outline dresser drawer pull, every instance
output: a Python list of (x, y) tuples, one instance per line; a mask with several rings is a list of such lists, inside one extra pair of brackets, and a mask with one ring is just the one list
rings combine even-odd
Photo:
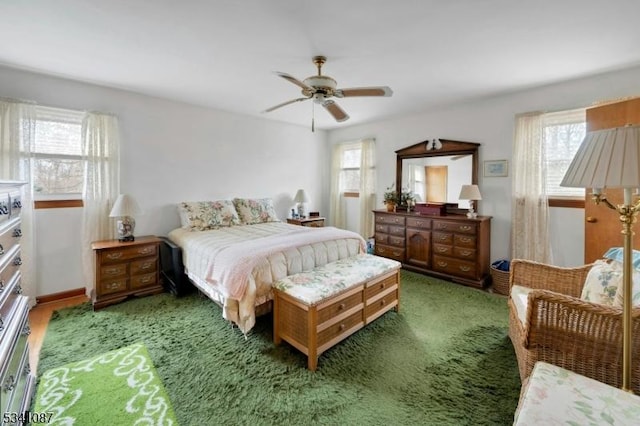
[(461, 271), (466, 272), (468, 272), (472, 269), (469, 267), (465, 266), (461, 266), (459, 267)]
[(440, 241), (446, 241), (448, 238), (448, 236), (444, 235), (446, 236), (441, 236), (439, 237)]
[(460, 240), (465, 243), (468, 243), (472, 241), (472, 239), (468, 237), (461, 237)]
[(383, 298), (380, 302), (380, 305), (383, 306), (387, 303), (386, 302)]
[(398, 251), (394, 251), (392, 252), (394, 256), (398, 256), (398, 257), (403, 253)]
[(18, 266), (22, 265), (22, 261), (20, 257), (15, 258), (13, 264), (17, 266)]
[(3, 215), (7, 215), (9, 214), (9, 210), (7, 204), (5, 203), (0, 203), (0, 216)]
[(111, 290), (118, 289), (120, 286), (119, 282), (115, 281), (117, 282), (113, 282), (106, 284), (107, 289)]
[(120, 271), (120, 269), (116, 268), (110, 268), (104, 271), (108, 275), (115, 275), (119, 273)]
[(467, 225), (462, 225), (464, 226), (460, 226), (460, 229), (464, 231), (469, 231), (473, 228), (471, 226)]
[(449, 265), (446, 262), (440, 261), (438, 262), (438, 266), (442, 267), (446, 267)]
[(384, 253), (387, 251), (384, 248), (380, 247), (377, 248), (377, 249), (379, 253)]
[(13, 237), (16, 238), (20, 238), (22, 235), (21, 229), (19, 228), (15, 228), (13, 232)]
[(399, 223), (400, 221), (400, 219), (398, 218), (394, 218), (394, 223)]
[(4, 249), (1, 243), (0, 246), (0, 255), (4, 255), (5, 254)]
[(0, 292), (1, 294), (4, 290), (4, 287), (5, 283), (3, 279), (0, 279)]
[(15, 378), (13, 375), (9, 375), (7, 378), (3, 387), (3, 390), (6, 392), (10, 392), (15, 388), (16, 382)]
[(438, 252), (443, 253), (447, 251), (447, 248), (439, 247), (437, 249)]
[(471, 251), (461, 251), (460, 254), (465, 257), (470, 257), (472, 253)]
[(109, 259), (112, 260), (121, 258), (123, 254), (122, 252), (117, 252), (113, 253), (109, 253), (105, 256)]
[(2, 318), (2, 316), (0, 313), (0, 330), (1, 332), (4, 328), (4, 322)]
[(149, 254), (153, 252), (154, 251), (153, 248), (149, 247), (144, 247), (146, 248), (139, 249), (138, 252), (140, 254)]
[(381, 283), (380, 288), (383, 289), (385, 288), (386, 284), (385, 283)]
[(338, 310), (342, 310), (346, 307), (345, 303), (341, 303), (338, 307)]
[(21, 202), (18, 198), (17, 200), (14, 200), (13, 203), (12, 207), (18, 209), (20, 209), (22, 206)]
[(341, 331), (345, 329), (345, 324), (340, 324), (339, 328), (340, 330)]
[(154, 263), (152, 262), (146, 262), (141, 265), (140, 269), (144, 270), (152, 268), (154, 265)]
[(29, 336), (31, 333), (30, 325), (26, 324), (22, 331), (22, 335), (25, 336)]
[(23, 291), (20, 285), (17, 285), (14, 290), (14, 294), (19, 295), (20, 295), (24, 292)]
[(140, 280), (142, 284), (144, 284), (148, 283), (152, 281), (152, 278), (150, 277), (145, 277)]

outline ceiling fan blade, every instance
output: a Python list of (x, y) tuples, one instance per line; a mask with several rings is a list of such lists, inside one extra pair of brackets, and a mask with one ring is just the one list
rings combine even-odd
[(309, 90), (313, 90), (312, 88), (296, 78), (286, 73), (280, 72), (275, 72), (277, 75), (281, 77), (294, 84), (295, 84), (303, 89)]
[(349, 115), (337, 104), (332, 100), (325, 100), (322, 105), (334, 118), (337, 122), (341, 122), (345, 121), (349, 119)]
[(274, 110), (293, 103), (310, 99), (309, 97), (301, 97), (303, 98), (299, 98), (287, 101), (269, 108), (261, 112), (265, 113), (270, 112)]
[(340, 98), (345, 97), (370, 96), (382, 96), (387, 97), (392, 96), (393, 92), (392, 89), (386, 86), (377, 86), (375, 87), (367, 87), (353, 88), (337, 89), (334, 93), (335, 96)]

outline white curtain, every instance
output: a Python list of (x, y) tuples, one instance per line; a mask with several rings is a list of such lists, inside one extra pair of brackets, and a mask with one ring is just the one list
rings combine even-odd
[(542, 114), (537, 112), (524, 114), (516, 116), (516, 125), (513, 158), (513, 165), (514, 177), (513, 181), (512, 232), (512, 258), (525, 259), (552, 264), (553, 259), (549, 237), (549, 211), (546, 190), (545, 149)]
[(375, 139), (363, 139), (361, 143), (360, 185), (359, 193), (360, 233), (363, 238), (368, 239), (374, 235), (374, 216), (372, 211), (376, 206), (376, 198), (375, 187), (376, 183), (375, 154)]
[(21, 267), (21, 286), (24, 294), (29, 297), (30, 306), (34, 306), (37, 293), (36, 272), (36, 254), (32, 180), (31, 169), (31, 153), (35, 144), (36, 115), (35, 108), (33, 104), (8, 99), (0, 99), (0, 179), (7, 180), (15, 180), (28, 182), (22, 188), (21, 228), (22, 236), (20, 241), (22, 266)]
[(342, 159), (344, 150), (344, 144), (337, 144), (333, 146), (332, 154), (330, 192), (330, 209), (329, 220), (331, 225), (342, 229), (346, 228), (346, 206), (344, 200), (343, 189), (341, 186)]
[(119, 133), (117, 116), (90, 112), (84, 117), (82, 128), (82, 149), (85, 162), (85, 180), (83, 192), (83, 222), (82, 226), (83, 270), (87, 296), (91, 297), (94, 289), (94, 271), (95, 265), (94, 254), (90, 247), (92, 242), (99, 240), (115, 238), (115, 226), (109, 215), (112, 204), (119, 194)]

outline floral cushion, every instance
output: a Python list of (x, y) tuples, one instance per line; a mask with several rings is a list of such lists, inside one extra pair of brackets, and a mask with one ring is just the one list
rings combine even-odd
[(232, 201), (230, 200), (218, 200), (216, 201), (184, 202), (179, 203), (178, 208), (182, 227), (194, 231), (199, 231), (219, 228), (225, 226), (239, 225), (241, 223)]
[[(636, 307), (640, 306), (640, 270), (636, 269), (632, 269), (632, 305)], [(615, 296), (614, 306), (622, 308), (623, 306), (624, 295), (624, 291), (622, 281)]]
[(274, 283), (273, 287), (295, 298), (308, 305), (313, 306), (351, 287), (358, 285), (375, 277), (400, 268), (401, 264), (397, 261), (369, 254), (360, 254), (355, 256), (332, 262), (309, 271), (295, 274), (284, 278)]
[(235, 198), (233, 202), (238, 213), (242, 223), (247, 225), (268, 222), (275, 222), (279, 221), (274, 208), (272, 199), (268, 198), (260, 199), (249, 199)]
[(589, 272), (586, 279), (581, 296), (583, 300), (610, 306), (615, 306), (615, 302), (618, 289), (622, 287), (622, 266), (619, 262), (615, 261), (597, 260), (592, 267)]

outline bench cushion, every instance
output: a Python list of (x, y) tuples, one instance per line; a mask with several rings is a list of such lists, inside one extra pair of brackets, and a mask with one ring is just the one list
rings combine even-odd
[(368, 254), (360, 254), (355, 256), (332, 262), (309, 271), (295, 274), (284, 278), (274, 283), (273, 287), (289, 295), (310, 306), (315, 305), (350, 288), (376, 277), (400, 268), (402, 264), (394, 260)]

